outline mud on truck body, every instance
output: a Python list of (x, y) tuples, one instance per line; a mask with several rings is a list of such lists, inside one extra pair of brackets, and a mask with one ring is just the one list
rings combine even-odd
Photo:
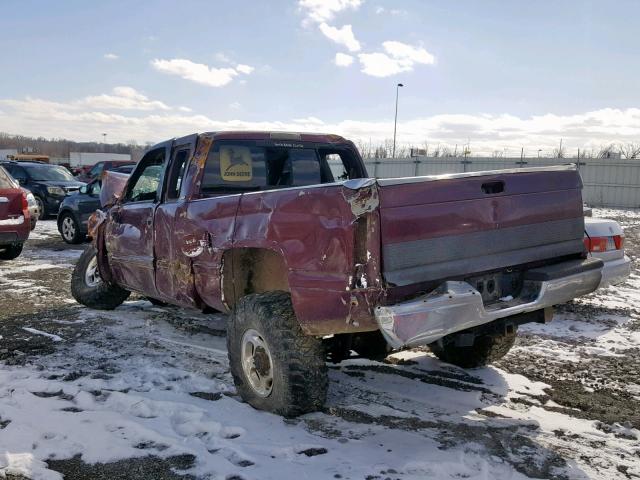
[[(93, 245), (83, 254), (74, 271), (71, 290), (78, 301), (92, 308), (113, 309), (133, 292), (175, 305), (228, 312), (227, 341), (231, 372), (240, 395), (254, 407), (290, 416), (322, 408), (327, 388), (326, 358), (338, 361), (354, 350), (364, 356), (384, 355), (392, 349), (429, 345), (438, 358), (465, 367), (482, 366), (504, 355), (512, 346), (519, 323), (550, 321), (551, 307), (595, 290), (600, 282), (602, 261), (586, 257), (580, 175), (571, 167), (537, 168), (397, 179), (370, 179), (354, 143), (333, 135), (256, 132), (222, 132), (188, 136), (156, 145), (142, 158), (120, 194), (104, 200), (105, 212), (92, 218)], [(104, 179), (103, 192), (108, 192), (108, 176)]]

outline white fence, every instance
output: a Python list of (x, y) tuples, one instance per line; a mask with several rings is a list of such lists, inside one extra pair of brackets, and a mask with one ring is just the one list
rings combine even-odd
[[(418, 157), (416, 158), (388, 159), (370, 159), (365, 161), (369, 175), (382, 178), (430, 175), (525, 167), (559, 165), (578, 162), (576, 158), (561, 159), (553, 158), (519, 158), (445, 157), (438, 158), (430, 157)], [(578, 166), (584, 183), (583, 198), (587, 204), (597, 207), (625, 207), (640, 208), (640, 160), (610, 159), (579, 159)]]

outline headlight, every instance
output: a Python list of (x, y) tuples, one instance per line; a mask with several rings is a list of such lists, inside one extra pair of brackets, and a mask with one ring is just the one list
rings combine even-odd
[(26, 194), (27, 200), (29, 206), (37, 206), (35, 198), (31, 192), (30, 192)]
[(63, 188), (57, 187), (47, 187), (48, 194), (60, 196), (64, 196), (67, 194), (66, 193)]

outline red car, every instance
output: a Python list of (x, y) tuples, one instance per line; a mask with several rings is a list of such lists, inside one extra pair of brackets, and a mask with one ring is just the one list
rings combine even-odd
[(30, 233), (30, 217), (27, 198), (25, 194), (18, 184), (6, 171), (3, 167), (0, 167), (0, 260), (10, 260), (19, 256), (22, 251), (23, 245)]

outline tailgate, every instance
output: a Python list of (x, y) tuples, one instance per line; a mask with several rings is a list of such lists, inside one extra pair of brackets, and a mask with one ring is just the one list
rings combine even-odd
[(578, 172), (572, 167), (548, 167), (437, 176), (379, 180), (383, 273), (386, 281), (393, 285), (402, 286), (439, 280), (580, 253), (584, 250), (583, 240), (584, 224), (581, 193), (582, 183)]

